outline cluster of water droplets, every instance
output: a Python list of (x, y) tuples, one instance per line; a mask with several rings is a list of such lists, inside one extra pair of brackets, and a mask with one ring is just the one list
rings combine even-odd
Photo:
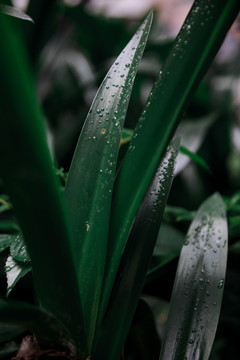
[[(81, 165), (84, 169), (85, 174), (88, 170), (90, 175), (96, 179), (98, 190), (98, 203), (96, 211), (97, 214), (101, 213), (111, 196), (115, 174), (116, 164), (124, 121), (131, 92), (137, 70), (138, 64), (141, 58), (145, 45), (144, 37), (147, 38), (149, 28), (149, 24), (147, 28), (145, 22), (136, 33), (132, 39), (119, 56), (109, 71), (100, 87), (93, 103), (90, 109), (81, 134), (79, 142), (81, 151)], [(87, 231), (93, 228), (88, 226), (83, 221), (83, 226)], [(92, 193), (88, 188), (87, 193)], [(88, 186), (86, 179), (86, 188)], [(97, 165), (97, 158), (99, 161)], [(89, 185), (93, 187), (96, 185)], [(85, 178), (87, 179), (87, 173)]]
[(151, 215), (145, 220), (152, 222), (156, 222), (159, 216), (159, 211), (160, 213), (163, 211), (173, 178), (175, 163), (178, 152), (178, 149), (175, 143), (174, 145), (169, 147), (157, 171), (148, 194), (149, 198), (149, 202), (151, 203)]

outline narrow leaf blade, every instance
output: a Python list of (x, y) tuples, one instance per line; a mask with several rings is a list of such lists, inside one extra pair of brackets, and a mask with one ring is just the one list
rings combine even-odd
[(227, 223), (225, 207), (220, 195), (216, 193), (206, 200), (199, 209), (191, 225), (183, 248), (180, 257), (171, 300), (165, 335), (160, 358), (166, 360), (170, 359), (181, 360), (185, 358), (194, 359), (208, 359), (212, 346), (215, 335), (219, 317), (224, 285), (227, 259)]
[(80, 298), (76, 285), (76, 275), (72, 259), (70, 244), (70, 233), (64, 206), (60, 192), (60, 187), (55, 175), (46, 139), (43, 115), (38, 103), (32, 76), (28, 62), (25, 49), (14, 23), (11, 18), (1, 14), (0, 25), (0, 74), (1, 82), (0, 113), (1, 117), (0, 126), (0, 152), (8, 155), (0, 157), (0, 171), (4, 186), (11, 200), (32, 262), (33, 276), (39, 302), (43, 308), (52, 313), (71, 330), (81, 355), (88, 356), (86, 345)]
[(0, 13), (7, 15), (24, 20), (31, 21), (29, 22), (34, 22), (32, 18), (25, 13), (19, 9), (18, 8), (6, 5), (0, 4)]
[(78, 280), (83, 306), (86, 326), (88, 330), (90, 347), (93, 339), (104, 274), (112, 191), (119, 147), (123, 125), (134, 80), (148, 36), (152, 19), (152, 13), (150, 13), (142, 25), (119, 56), (103, 81), (93, 102), (81, 133), (70, 169), (65, 191), (65, 195), (69, 219), (73, 235), (73, 241), (72, 246), (75, 256), (74, 260), (79, 274)]
[[(165, 156), (145, 197), (142, 205), (138, 213), (123, 253), (118, 273), (114, 285), (103, 322), (99, 334), (95, 356), (95, 359), (103, 359), (108, 360), (118, 358), (121, 353), (141, 292), (143, 287), (156, 240), (167, 199), (172, 182), (176, 157), (178, 153), (179, 141), (175, 141), (173, 145), (168, 150)], [(107, 303), (108, 297), (108, 292), (103, 295), (102, 305)], [(112, 346), (106, 346), (104, 341), (106, 337)], [(108, 289), (106, 285), (104, 289)]]
[(240, 2), (236, 0), (225, 1), (214, 0), (206, 6), (206, 0), (196, 0), (193, 5), (182, 27), (155, 83), (137, 126), (131, 143), (119, 172), (115, 186), (113, 197), (112, 212), (110, 232), (110, 245), (108, 256), (109, 277), (111, 277), (113, 283), (120, 259), (120, 254), (123, 249), (128, 235), (141, 202), (160, 161), (188, 104), (195, 89), (204, 74), (210, 65), (220, 47), (229, 28), (240, 10)]

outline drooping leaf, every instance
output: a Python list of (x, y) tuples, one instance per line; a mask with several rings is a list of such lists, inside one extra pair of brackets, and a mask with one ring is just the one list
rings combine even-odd
[(138, 209), (165, 150), (171, 139), (183, 113), (186, 109), (194, 92), (202, 77), (210, 65), (221, 45), (228, 31), (240, 9), (240, 2), (236, 0), (212, 0), (211, 4), (206, 0), (196, 0), (193, 5), (180, 31), (164, 64), (147, 102), (137, 126), (128, 150), (118, 175), (114, 190), (112, 208), (110, 228), (110, 243), (107, 264), (108, 271), (107, 278), (107, 286), (113, 283), (119, 265), (122, 252)]
[(5, 269), (6, 274), (7, 278), (7, 296), (8, 296), (18, 281), (30, 271), (31, 271), (32, 267), (30, 263), (24, 264), (26, 263), (20, 263), (16, 262), (12, 256), (9, 256), (6, 262)]
[(53, 169), (53, 165), (47, 144), (44, 126), (44, 118), (38, 103), (32, 76), (29, 66), (25, 49), (11, 18), (0, 14), (0, 75), (1, 81), (0, 114), (1, 118), (0, 127), (0, 151), (8, 156), (0, 156), (0, 172), (6, 191), (10, 197), (17, 218), (32, 262), (33, 276), (39, 302), (45, 310), (55, 315), (71, 332), (76, 341), (79, 356), (88, 356), (80, 299), (77, 287), (76, 273), (72, 259), (70, 244), (70, 233), (64, 206), (60, 191), (60, 187)]
[(0, 4), (0, 13), (24, 20), (31, 21), (29, 22), (34, 22), (32, 18), (25, 13), (19, 9), (18, 8), (6, 5)]
[(191, 359), (208, 359), (212, 346), (215, 335), (219, 317), (224, 287), (227, 258), (227, 223), (225, 207), (220, 195), (216, 193), (206, 200), (199, 209), (189, 229), (180, 257), (171, 300), (165, 335), (161, 352), (160, 359), (164, 360)]
[(152, 18), (151, 12), (117, 59), (103, 81), (94, 100), (82, 130), (71, 165), (65, 189), (65, 195), (69, 219), (73, 235), (72, 247), (74, 254), (74, 261), (79, 275), (78, 280), (82, 301), (90, 349), (94, 334), (105, 266), (112, 190), (115, 174), (117, 158), (123, 125), (134, 80), (141, 57), (147, 40)]
[[(172, 182), (176, 157), (178, 153), (179, 141), (175, 141), (169, 149), (161, 163), (153, 181), (147, 192), (142, 205), (137, 215), (122, 256), (121, 262), (102, 324), (99, 331), (94, 359), (103, 359), (108, 360), (113, 359), (117, 359), (121, 352), (142, 290), (146, 277), (160, 225), (162, 217)], [(104, 306), (107, 302), (109, 294), (105, 292), (102, 299), (102, 306), (100, 316), (103, 316), (105, 310)], [(112, 346), (105, 346), (104, 338), (106, 337)]]

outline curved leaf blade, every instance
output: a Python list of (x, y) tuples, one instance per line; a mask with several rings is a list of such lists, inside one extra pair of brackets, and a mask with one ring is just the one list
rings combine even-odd
[(108, 260), (109, 276), (113, 282), (124, 246), (138, 209), (160, 161), (189, 102), (196, 87), (211, 63), (220, 47), (228, 30), (236, 17), (240, 9), (240, 2), (236, 0), (212, 0), (210, 5), (209, 0), (196, 0), (193, 5), (182, 27), (155, 83), (134, 133), (133, 138), (123, 162), (116, 181), (113, 197), (112, 212), (110, 232), (110, 246), (108, 254)]
[(121, 135), (130, 96), (137, 69), (143, 53), (150, 29), (152, 18), (151, 12), (117, 59), (103, 81), (94, 100), (87, 117), (80, 136), (70, 169), (65, 191), (65, 196), (73, 238), (72, 247), (75, 255), (74, 259), (78, 273), (78, 280), (83, 306), (86, 326), (88, 330), (90, 348), (94, 334), (104, 274), (107, 245), (112, 190)]
[(218, 322), (223, 292), (227, 260), (227, 223), (225, 207), (220, 195), (216, 193), (206, 200), (199, 209), (191, 225), (183, 248), (180, 257), (171, 300), (165, 335), (163, 342), (160, 359), (166, 360), (170, 359), (181, 360), (185, 358), (190, 359), (208, 359), (214, 339)]
[(13, 257), (10, 255), (7, 259), (5, 266), (5, 271), (7, 278), (7, 296), (8, 296), (18, 281), (23, 277), (30, 271), (32, 270), (32, 267), (30, 263), (17, 263)]
[(25, 13), (19, 9), (18, 8), (6, 5), (0, 4), (0, 13), (24, 20), (31, 21), (29, 22), (34, 22), (32, 18)]
[[(120, 355), (143, 287), (159, 229), (162, 217), (172, 182), (174, 171), (175, 161), (178, 153), (179, 141), (175, 141), (169, 148), (164, 158), (161, 163), (153, 181), (145, 197), (141, 207), (137, 215), (122, 256), (121, 262), (111, 295), (103, 322), (99, 332), (99, 337), (94, 357), (94, 359), (103, 359), (108, 360), (113, 359), (117, 359)], [(106, 305), (109, 294), (105, 292), (101, 303)], [(104, 339), (107, 338), (111, 346), (106, 346)], [(106, 309), (102, 308), (102, 313)]]
[(0, 171), (4, 186), (11, 199), (12, 204), (24, 237), (30, 257), (32, 261), (33, 277), (39, 301), (42, 307), (54, 315), (71, 331), (81, 355), (88, 356), (83, 320), (80, 297), (76, 286), (77, 280), (70, 247), (70, 232), (64, 205), (60, 192), (60, 187), (55, 175), (46, 139), (43, 116), (36, 97), (35, 88), (27, 59), (25, 48), (11, 18), (0, 14), (0, 76), (1, 80), (0, 113), (1, 117), (0, 126), (0, 151), (8, 156), (0, 156)]

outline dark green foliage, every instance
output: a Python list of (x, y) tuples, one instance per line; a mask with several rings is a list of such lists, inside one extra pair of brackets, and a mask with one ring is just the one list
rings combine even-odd
[[(235, 339), (239, 329), (239, 289), (234, 285), (239, 274), (240, 195), (239, 149), (234, 140), (238, 129), (231, 91), (216, 91), (215, 74), (227, 77), (229, 70), (233, 80), (239, 76), (239, 53), (232, 59), (232, 69), (219, 69), (215, 63), (209, 75), (204, 78), (240, 8), (239, 0), (196, 0), (174, 42), (170, 39), (164, 43), (148, 38), (153, 14), (149, 14), (136, 32), (123, 20), (111, 20), (89, 13), (85, 3), (72, 8), (61, 2), (31, 0), (25, 14), (10, 7), (9, 0), (0, 6), (0, 152), (0, 290), (0, 359), (9, 359), (17, 350), (23, 335), (33, 333), (41, 349), (55, 349), (85, 359), (89, 356), (97, 360), (118, 360), (123, 353), (126, 360), (158, 359), (161, 347), (161, 359), (235, 359), (239, 356)], [(220, 315), (223, 286), (226, 282), (222, 314)], [(214, 342), (218, 319), (227, 331), (219, 328)], [(149, 83), (153, 87), (147, 100), (143, 100), (149, 92)], [(146, 46), (143, 65), (139, 65)], [(225, 280), (227, 252), (229, 261)]]

